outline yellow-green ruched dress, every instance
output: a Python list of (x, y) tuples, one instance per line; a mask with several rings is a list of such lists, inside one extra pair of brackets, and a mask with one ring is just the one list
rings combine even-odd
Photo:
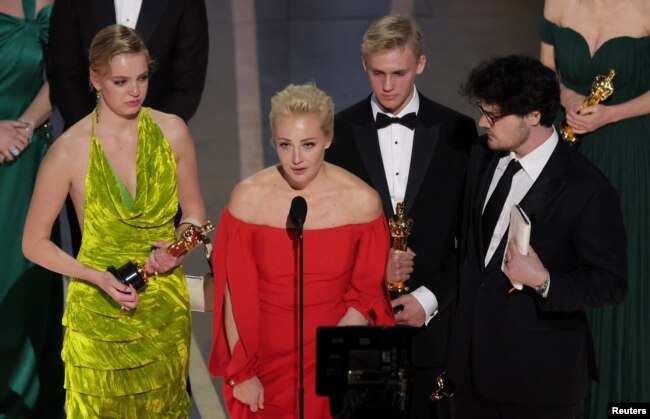
[[(69, 418), (184, 418), (189, 416), (190, 400), (186, 391), (189, 357), (190, 319), (188, 293), (182, 268), (178, 267), (169, 273), (156, 276), (140, 294), (139, 306), (133, 311), (123, 311), (118, 304), (98, 288), (82, 280), (71, 279), (63, 322), (67, 326), (62, 354), (65, 365), (66, 406)], [(175, 157), (162, 132), (150, 116), (147, 108), (142, 108), (138, 126), (137, 173), (137, 196), (132, 197), (115, 174), (93, 130), (85, 188), (85, 207), (82, 243), (78, 260), (99, 270), (105, 270), (108, 265), (120, 266), (128, 261), (144, 263), (151, 251), (152, 241), (174, 239), (173, 219), (178, 206)]]

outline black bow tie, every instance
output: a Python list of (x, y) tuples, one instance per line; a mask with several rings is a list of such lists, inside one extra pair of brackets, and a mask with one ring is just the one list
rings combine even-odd
[(415, 112), (404, 115), (404, 116), (400, 118), (396, 117), (391, 117), (383, 113), (377, 113), (376, 118), (376, 125), (377, 129), (385, 128), (390, 125), (395, 123), (400, 124), (414, 131), (417, 121), (417, 116)]

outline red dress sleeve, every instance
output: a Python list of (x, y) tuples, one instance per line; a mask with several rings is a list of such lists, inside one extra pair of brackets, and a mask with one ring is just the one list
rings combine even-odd
[(344, 301), (348, 307), (353, 307), (365, 316), (370, 325), (396, 325), (386, 286), (385, 277), (390, 245), (389, 234), (386, 219), (382, 212), (379, 218), (370, 223), (359, 225), (359, 238), (356, 249), (355, 262), (350, 283), (347, 291), (344, 296)]
[[(220, 218), (212, 254), (212, 258), (215, 286), (215, 299), (212, 348), (209, 363), (209, 370), (213, 375), (224, 376), (225, 382), (239, 383), (257, 375), (258, 356), (259, 322), (257, 271), (252, 248), (252, 230), (250, 226), (232, 217), (226, 208)], [(226, 283), (229, 288), (234, 318), (236, 319), (239, 338), (231, 354), (225, 334), (223, 312)]]

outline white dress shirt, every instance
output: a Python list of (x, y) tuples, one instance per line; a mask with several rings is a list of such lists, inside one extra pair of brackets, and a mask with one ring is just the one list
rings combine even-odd
[[(484, 263), (487, 265), (494, 254), (506, 231), (509, 225), (510, 219), (510, 213), (512, 206), (520, 203), (539, 176), (545, 166), (558, 143), (558, 135), (554, 128), (553, 133), (545, 142), (529, 153), (518, 160), (523, 168), (513, 176), (511, 188), (494, 230), (490, 243), (487, 250)], [(495, 171), (484, 203), (483, 210), (492, 194), (510, 161), (515, 158), (515, 153), (510, 151), (509, 155), (502, 157), (499, 161)]]
[[(377, 130), (380, 149), (393, 209), (396, 213), (396, 203), (404, 202), (410, 168), (414, 136), (414, 131), (400, 124), (395, 123)], [(428, 288), (421, 286), (409, 293), (416, 298), (425, 311), (425, 325), (438, 313), (438, 300)], [(420, 102), (417, 90), (414, 85), (413, 97), (404, 109), (396, 115), (384, 110), (373, 93), (371, 100), (371, 107), (374, 118), (379, 113), (384, 113), (391, 117), (400, 117), (413, 112), (417, 114)]]
[(139, 15), (142, 3), (142, 0), (114, 0), (115, 9), (116, 15), (116, 23), (126, 26), (132, 29), (135, 29)]

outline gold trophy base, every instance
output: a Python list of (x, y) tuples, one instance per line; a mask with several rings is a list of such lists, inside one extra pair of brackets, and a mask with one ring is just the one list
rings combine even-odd
[(139, 292), (144, 289), (149, 281), (149, 276), (140, 265), (130, 261), (118, 268), (110, 266), (106, 269), (116, 277), (119, 281), (125, 285), (132, 285)]
[[(390, 299), (393, 300), (401, 296), (409, 293), (410, 289), (402, 282), (398, 282), (396, 283), (388, 283), (387, 286)], [(398, 314), (404, 310), (404, 306), (401, 304), (393, 307), (394, 314)]]
[(456, 385), (447, 377), (446, 372), (442, 372), (436, 379), (436, 385), (434, 391), (430, 396), (431, 401), (438, 401), (444, 398), (444, 397), (451, 398), (453, 397)]
[(579, 141), (579, 139), (573, 131), (573, 129), (569, 126), (565, 124), (564, 123), (559, 131), (559, 135), (561, 139), (573, 146), (577, 145)]

